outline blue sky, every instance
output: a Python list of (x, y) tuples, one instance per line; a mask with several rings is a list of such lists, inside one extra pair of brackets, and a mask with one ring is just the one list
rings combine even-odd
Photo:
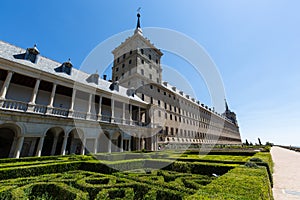
[[(204, 47), (217, 66), (223, 80), (226, 91), (226, 95), (230, 108), (237, 113), (241, 133), (243, 140), (247, 139), (255, 143), (259, 136), (263, 142), (269, 141), (279, 144), (300, 146), (300, 116), (299, 112), (300, 98), (299, 86), (300, 80), (300, 16), (299, 12), (300, 2), (295, 0), (242, 0), (222, 0), (204, 1), (192, 0), (188, 1), (170, 0), (161, 1), (155, 0), (150, 1), (142, 0), (129, 1), (119, 0), (103, 1), (93, 0), (85, 1), (81, 0), (23, 1), (1, 1), (0, 12), (0, 40), (25, 48), (37, 43), (42, 55), (61, 62), (71, 58), (74, 65), (79, 67), (87, 55), (100, 43), (111, 36), (118, 33), (136, 27), (136, 11), (138, 7), (142, 7), (142, 27), (160, 27), (176, 30), (192, 38)], [(180, 71), (189, 64), (173, 55), (166, 53), (161, 63), (171, 66)], [(209, 105), (210, 101), (202, 82), (196, 88), (196, 97)]]

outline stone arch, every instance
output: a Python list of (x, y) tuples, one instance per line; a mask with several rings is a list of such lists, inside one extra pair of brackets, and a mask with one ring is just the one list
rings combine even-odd
[(60, 127), (51, 127), (46, 131), (44, 141), (41, 155), (43, 156), (58, 155), (60, 154), (62, 146), (64, 134), (64, 129)]
[(4, 158), (13, 157), (13, 153), (16, 147), (17, 143), (17, 137), (21, 135), (21, 129), (18, 125), (10, 123), (6, 123), (8, 124), (4, 124), (0, 125), (0, 158)]
[(66, 154), (79, 154), (81, 153), (83, 148), (84, 148), (82, 141), (82, 140), (84, 137), (84, 131), (82, 129), (74, 128), (73, 129), (72, 128), (68, 134), (68, 137), (66, 149)]

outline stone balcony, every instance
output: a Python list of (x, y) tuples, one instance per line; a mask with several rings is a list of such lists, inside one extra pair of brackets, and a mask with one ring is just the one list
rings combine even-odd
[(100, 115), (84, 112), (76, 111), (72, 111), (68, 109), (63, 108), (44, 106), (46, 105), (31, 104), (27, 102), (5, 99), (0, 99), (0, 110), (6, 110), (19, 112), (30, 113), (38, 114), (43, 115), (53, 116), (69, 118), (76, 120), (81, 120), (96, 121), (106, 123), (117, 124), (147, 128), (151, 128), (158, 129), (162, 127), (159, 124), (149, 123), (134, 120), (119, 118), (113, 118), (110, 116), (104, 115)]

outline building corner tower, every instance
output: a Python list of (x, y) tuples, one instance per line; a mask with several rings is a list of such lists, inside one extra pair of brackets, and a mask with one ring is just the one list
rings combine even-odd
[(124, 86), (124, 87), (137, 89), (142, 86), (150, 83), (154, 83), (161, 84), (162, 80), (162, 69), (160, 65), (160, 60), (163, 53), (152, 44), (148, 39), (144, 37), (141, 27), (140, 18), (140, 12), (137, 15), (137, 25), (134, 31), (134, 34), (128, 38), (120, 45), (112, 51), (114, 57), (114, 61), (112, 69), (112, 81), (118, 81), (120, 85)]

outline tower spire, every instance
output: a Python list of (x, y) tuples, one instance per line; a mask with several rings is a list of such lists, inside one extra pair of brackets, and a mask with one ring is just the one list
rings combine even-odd
[(136, 28), (134, 32), (135, 34), (138, 33), (142, 35), (142, 31), (141, 27), (140, 23), (141, 25), (140, 21), (140, 17), (141, 17), (140, 13), (141, 7), (139, 7), (137, 11), (138, 12), (137, 15), (137, 19), (138, 17), (137, 22)]
[(226, 98), (224, 99), (225, 101), (225, 105), (226, 111), (229, 111), (229, 109)]

